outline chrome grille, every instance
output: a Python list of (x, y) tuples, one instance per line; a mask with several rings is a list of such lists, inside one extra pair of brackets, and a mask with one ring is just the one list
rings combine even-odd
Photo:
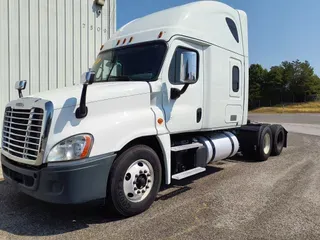
[(24, 109), (15, 109), (11, 107), (7, 107), (5, 111), (3, 126), (2, 146), (4, 150), (14, 156), (25, 159), (30, 160), (36, 160), (38, 156), (40, 149), (41, 137), (43, 122), (44, 110), (40, 108)]

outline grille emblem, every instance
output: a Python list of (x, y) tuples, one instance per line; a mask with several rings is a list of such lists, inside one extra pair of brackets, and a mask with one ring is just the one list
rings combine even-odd
[(24, 104), (22, 103), (16, 103), (16, 106), (19, 107), (24, 107)]

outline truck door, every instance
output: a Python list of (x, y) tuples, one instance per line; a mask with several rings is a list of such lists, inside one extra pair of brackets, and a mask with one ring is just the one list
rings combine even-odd
[[(171, 43), (164, 66), (163, 78), (164, 82), (163, 101), (163, 107), (165, 112), (166, 122), (166, 126), (170, 133), (176, 133), (190, 131), (195, 131), (201, 129), (204, 111), (203, 106), (203, 47), (195, 44), (183, 42), (184, 41), (176, 40)], [(187, 87), (186, 91), (177, 99), (173, 99), (174, 92), (181, 90)], [(185, 79), (186, 75), (190, 79), (194, 80), (193, 83), (187, 86), (181, 82), (181, 79)]]

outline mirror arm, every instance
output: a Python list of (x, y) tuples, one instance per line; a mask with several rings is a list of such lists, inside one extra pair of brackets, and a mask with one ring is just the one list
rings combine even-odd
[(86, 117), (88, 112), (88, 109), (86, 105), (86, 100), (87, 86), (89, 85), (85, 84), (84, 83), (81, 96), (80, 105), (77, 109), (75, 113), (76, 117), (76, 118), (80, 119)]
[(27, 82), (26, 80), (20, 80), (16, 82), (15, 85), (15, 89), (18, 90), (18, 94), (19, 98), (22, 98), (23, 97), (22, 90), (24, 90), (26, 88)]
[(180, 94), (181, 95), (185, 93), (188, 88), (190, 84), (185, 84), (183, 88), (181, 89)]
[(20, 89), (18, 89), (18, 93), (20, 99), (21, 98), (23, 97), (22, 90)]
[(84, 73), (81, 78), (82, 83), (83, 81), (83, 86), (81, 96), (79, 107), (76, 110), (75, 114), (76, 118), (80, 119), (86, 117), (88, 113), (88, 109), (86, 105), (86, 102), (87, 88), (89, 84), (90, 86), (93, 82), (95, 77), (95, 73), (91, 71), (90, 67), (89, 69), (89, 72)]
[(176, 88), (172, 88), (171, 91), (171, 96), (170, 94), (171, 99), (178, 99), (181, 95), (185, 93), (188, 88), (190, 84), (185, 84), (181, 90), (180, 90)]

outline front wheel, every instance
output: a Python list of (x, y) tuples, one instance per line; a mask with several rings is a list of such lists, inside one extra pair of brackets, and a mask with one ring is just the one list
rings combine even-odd
[(113, 208), (119, 213), (124, 216), (132, 216), (140, 213), (148, 209), (154, 201), (159, 190), (161, 182), (162, 171), (160, 161), (158, 156), (153, 149), (144, 145), (137, 145), (128, 149), (119, 156), (115, 161), (111, 169), (107, 192), (108, 198), (108, 204), (112, 204)]

